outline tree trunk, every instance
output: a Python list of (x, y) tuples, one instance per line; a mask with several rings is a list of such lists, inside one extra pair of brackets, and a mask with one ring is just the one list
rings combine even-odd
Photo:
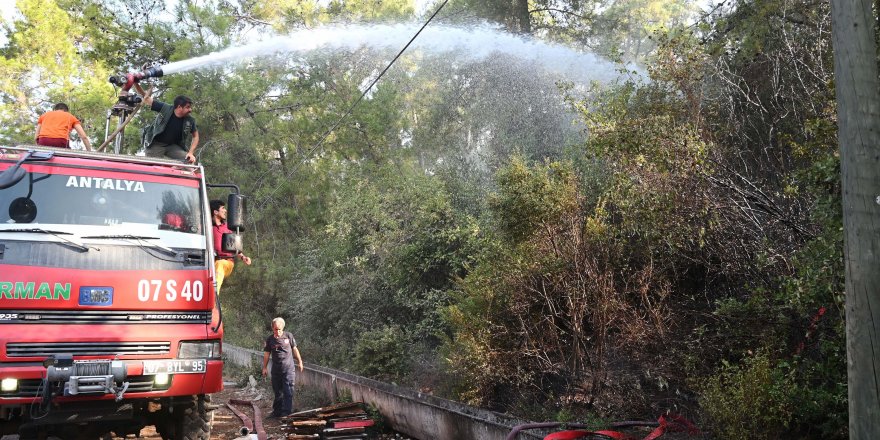
[(849, 433), (852, 440), (880, 439), (880, 257), (880, 154), (880, 86), (874, 30), (875, 20), (872, 11), (872, 0), (832, 0), (832, 22), (836, 92), (838, 111), (842, 182), (843, 214), (845, 238), (846, 292), (846, 318), (848, 377)]
[(531, 34), (529, 4), (529, 0), (515, 0), (515, 19), (517, 23), (517, 31), (522, 34)]

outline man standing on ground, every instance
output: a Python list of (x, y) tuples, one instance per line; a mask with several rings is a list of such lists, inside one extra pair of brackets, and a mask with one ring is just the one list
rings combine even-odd
[[(212, 200), (210, 203), (210, 208), (212, 212), (213, 235), (215, 256), (215, 269), (217, 288), (217, 293), (219, 294), (221, 286), (225, 278), (232, 274), (234, 267), (236, 254), (232, 252), (227, 252), (222, 249), (222, 238), (223, 234), (232, 232), (226, 224), (227, 214), (225, 203), (219, 200)], [(236, 255), (247, 265), (251, 265), (251, 259), (240, 252)]]
[(268, 365), (271, 357), (272, 363), (272, 373), (271, 378), (274, 395), (273, 411), (269, 417), (282, 417), (293, 413), (293, 403), (296, 371), (294, 361), (294, 355), (301, 373), (304, 369), (303, 364), (296, 342), (291, 333), (284, 331), (285, 323), (283, 318), (277, 317), (272, 320), (272, 327), (273, 333), (265, 341), (262, 373), (264, 377), (268, 375)]
[(77, 118), (69, 113), (69, 107), (64, 103), (57, 103), (51, 111), (45, 113), (39, 117), (34, 139), (36, 144), (39, 145), (63, 148), (69, 148), (69, 136), (72, 129), (76, 130), (84, 145), (86, 150), (91, 151), (90, 141)]
[(156, 100), (147, 95), (139, 83), (135, 83), (135, 87), (138, 93), (144, 97), (143, 103), (158, 114), (153, 123), (145, 126), (142, 132), (142, 143), (148, 157), (166, 157), (191, 163), (195, 162), (194, 154), (199, 142), (199, 135), (194, 118), (190, 115), (192, 111), (192, 100), (186, 96), (180, 95), (175, 98), (172, 105)]

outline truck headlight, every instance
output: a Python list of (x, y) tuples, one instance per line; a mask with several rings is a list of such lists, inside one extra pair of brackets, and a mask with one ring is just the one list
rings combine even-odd
[(214, 358), (219, 359), (221, 356), (221, 346), (220, 341), (181, 341), (179, 347), (178, 358), (197, 359)]
[(18, 386), (18, 380), (14, 378), (4, 378), (0, 383), (0, 389), (4, 392), (13, 392), (17, 390)]

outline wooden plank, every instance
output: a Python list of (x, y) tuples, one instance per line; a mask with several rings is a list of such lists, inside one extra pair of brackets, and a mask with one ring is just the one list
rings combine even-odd
[(300, 418), (303, 417), (309, 418), (313, 415), (321, 413), (333, 413), (338, 411), (356, 408), (360, 409), (361, 412), (364, 412), (362, 402), (351, 402), (349, 403), (344, 403), (332, 405), (329, 406), (300, 411), (292, 414), (286, 417)]
[(297, 427), (304, 426), (313, 427), (326, 426), (328, 421), (320, 420), (296, 420), (288, 423), (292, 426)]
[(365, 427), (350, 427), (348, 428), (327, 428), (322, 431), (323, 435), (346, 434), (357, 434), (365, 432)]
[(341, 428), (362, 427), (367, 427), (375, 425), (373, 420), (363, 420), (361, 421), (348, 421), (334, 422), (333, 425), (334, 428)]

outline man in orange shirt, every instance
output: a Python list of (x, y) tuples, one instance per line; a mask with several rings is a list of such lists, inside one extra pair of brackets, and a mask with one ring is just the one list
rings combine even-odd
[(83, 142), (86, 150), (91, 151), (91, 147), (90, 142), (79, 121), (76, 117), (69, 113), (69, 109), (67, 105), (63, 103), (59, 103), (54, 106), (54, 110), (45, 113), (39, 117), (35, 137), (35, 142), (39, 145), (56, 147), (61, 148), (69, 148), (69, 136), (71, 129), (75, 129), (79, 135)]

